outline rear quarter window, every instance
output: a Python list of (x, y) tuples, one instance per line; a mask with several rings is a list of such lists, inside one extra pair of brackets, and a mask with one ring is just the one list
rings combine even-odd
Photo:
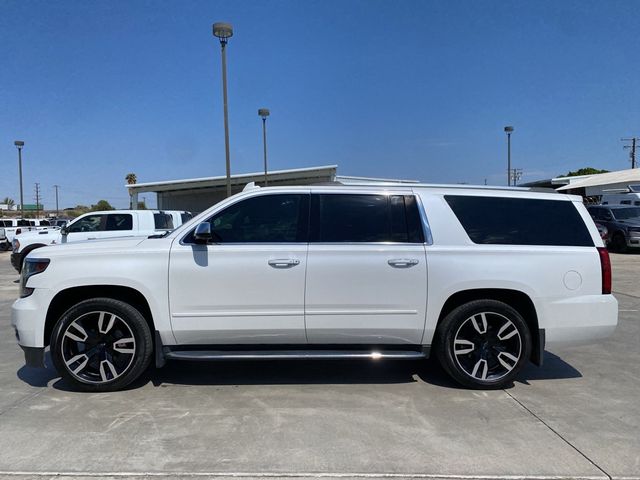
[(477, 244), (524, 245), (576, 246), (594, 246), (590, 233), (572, 202), (565, 201), (534, 199), (445, 195), (445, 199), (462, 225), (471, 240)]
[(154, 213), (154, 223), (155, 229), (160, 230), (173, 230), (174, 228), (173, 220), (172, 215), (160, 212), (162, 213)]

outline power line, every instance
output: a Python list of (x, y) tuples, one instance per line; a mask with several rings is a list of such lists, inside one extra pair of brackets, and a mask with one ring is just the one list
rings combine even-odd
[(638, 138), (636, 137), (633, 137), (629, 138), (622, 138), (621, 141), (627, 142), (631, 141), (631, 145), (624, 145), (623, 148), (626, 149), (630, 149), (630, 160), (632, 165), (631, 167), (632, 169), (636, 168), (636, 150), (638, 147), (637, 142)]

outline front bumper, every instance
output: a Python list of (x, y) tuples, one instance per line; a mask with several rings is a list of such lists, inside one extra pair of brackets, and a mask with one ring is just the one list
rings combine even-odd
[(11, 307), (11, 323), (15, 330), (19, 345), (23, 347), (44, 348), (46, 345), (44, 337), (46, 314), (54, 292), (50, 289), (36, 288), (30, 296), (16, 300)]
[(627, 246), (633, 248), (640, 248), (640, 236), (631, 236), (627, 237)]

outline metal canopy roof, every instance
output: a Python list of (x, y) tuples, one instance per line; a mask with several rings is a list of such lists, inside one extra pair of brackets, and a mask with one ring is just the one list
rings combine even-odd
[[(197, 189), (199, 188), (224, 187), (226, 184), (226, 176), (216, 176), (191, 179), (176, 180), (131, 184), (125, 185), (129, 190), (130, 194), (145, 192), (156, 192)], [(282, 170), (276, 170), (268, 172), (269, 181), (288, 180), (311, 179), (316, 177), (321, 178), (329, 177), (335, 178), (337, 170), (337, 165), (328, 165), (324, 166)], [(264, 178), (264, 172), (256, 172), (252, 173), (231, 175), (231, 185), (244, 185), (251, 182), (262, 182)]]
[[(625, 170), (592, 175), (583, 177), (558, 188), (557, 190), (561, 191), (589, 187), (625, 183), (640, 183), (640, 169), (629, 169)], [(564, 177), (553, 180), (562, 180), (569, 179), (572, 177)]]

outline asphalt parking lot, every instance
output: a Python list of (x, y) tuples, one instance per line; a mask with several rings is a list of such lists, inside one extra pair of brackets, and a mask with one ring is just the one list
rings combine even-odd
[(483, 392), (460, 389), (448, 379), (435, 362), (294, 362), (195, 364), (175, 363), (149, 374), (128, 391), (102, 394), (68, 392), (50, 364), (46, 370), (26, 369), (10, 325), (10, 306), (17, 294), (16, 275), (9, 263), (9, 252), (0, 252), (0, 477), (5, 478), (146, 478), (245, 478), (252, 477), (429, 478), (640, 478), (640, 255), (613, 255), (614, 291), (620, 303), (620, 323), (614, 337), (595, 345), (548, 350), (543, 368), (529, 366), (510, 390)]

